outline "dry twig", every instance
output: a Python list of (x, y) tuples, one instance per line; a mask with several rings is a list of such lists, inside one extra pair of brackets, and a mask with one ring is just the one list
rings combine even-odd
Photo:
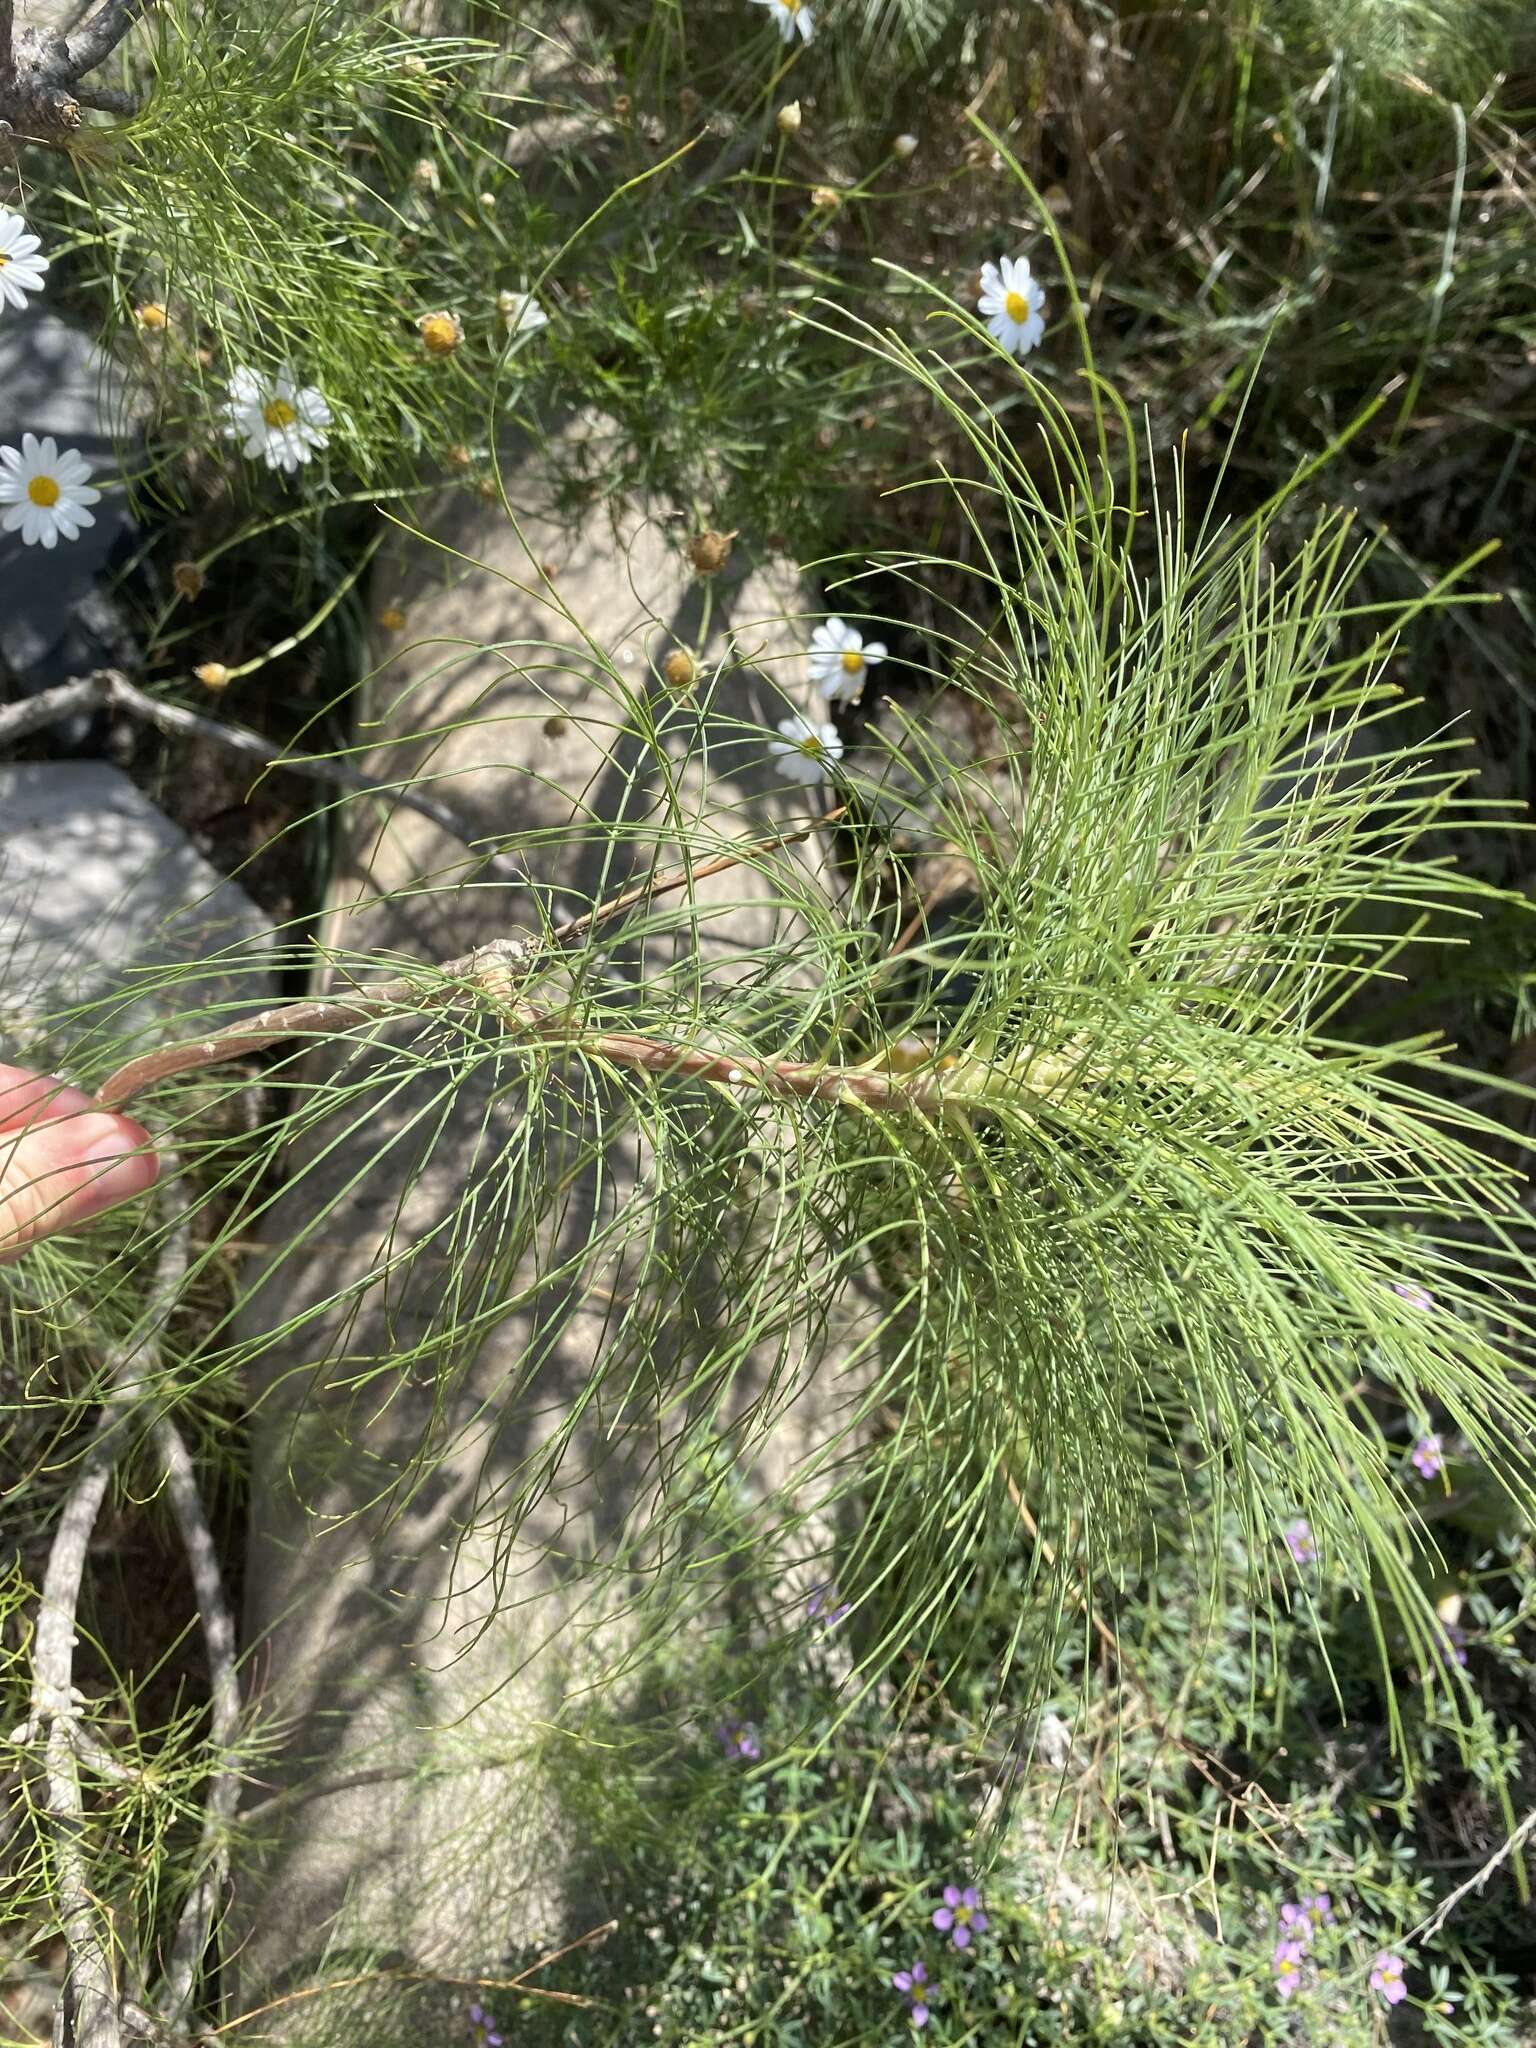
[(1416, 1943), (1424, 1940), (1437, 1933), (1463, 1899), (1473, 1892), (1481, 1889), (1496, 1870), (1520, 1849), (1536, 1827), (1536, 1809), (1523, 1819), (1504, 1843), (1477, 1871), (1474, 1875), (1447, 1895), (1427, 1918), (1412, 1931), (1409, 1940)]

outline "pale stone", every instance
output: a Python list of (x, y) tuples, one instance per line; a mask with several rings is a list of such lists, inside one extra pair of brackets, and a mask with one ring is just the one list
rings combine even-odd
[[(497, 1546), (495, 1501), (578, 1400), (635, 1273), (629, 1255), (574, 1260), (594, 1232), (634, 1216), (654, 1161), (632, 1126), (594, 1150), (594, 1111), (613, 1096), (570, 1064), (526, 1109), (492, 1100), (522, 1069), (515, 1039), (493, 1041), (451, 1094), (433, 1072), (369, 1108), (350, 1147), (323, 1126), (264, 1233), (275, 1250), (242, 1313), (254, 1349), (256, 1455), (247, 1614), (256, 1704), (283, 1733), (251, 1825), (266, 1854), (236, 1903), (243, 2002), (303, 1985), (365, 1953), (425, 1971), (484, 1971), (543, 1936), (581, 1930), (590, 1907), (572, 1894), (575, 1843), (528, 1752), (633, 1645), (611, 1602), (573, 1563), (604, 1554), (648, 1509), (649, 1401), (637, 1394), (633, 1430), (592, 1411), (514, 1545)], [(813, 817), (831, 799), (776, 778), (766, 752), (777, 719), (807, 705), (796, 579), (741, 572), (714, 579), (698, 709), (677, 701), (654, 672), (670, 649), (699, 639), (706, 590), (647, 520), (566, 532), (530, 508), (516, 523), (462, 498), (439, 530), (446, 551), (413, 548), (389, 585), (408, 622), (367, 693), (380, 775), (431, 774), (431, 787), (527, 863), (526, 889), (475, 879), (475, 859), (419, 813), (354, 806), (326, 942), (433, 961), (587, 907), (690, 846), (696, 855)], [(755, 951), (794, 942), (800, 927), (746, 865), (697, 884), (692, 916), (641, 950), (619, 930), (605, 953), (611, 987), (676, 966), (716, 986), (751, 972)], [(847, 1318), (819, 1351), (790, 1343), (781, 1417), (756, 1472), (767, 1490), (833, 1429), (856, 1388)], [(559, 1291), (507, 1308), (536, 1266), (526, 1249), (504, 1250), (518, 1218), (498, 1207), (500, 1160), (520, 1141), (535, 1149), (544, 1182), (569, 1184), (539, 1233), (543, 1257), (575, 1261)], [(380, 1991), (365, 2002), (371, 2041), (417, 2038), (451, 2008)], [(458, 1315), (479, 1314), (478, 1338), (398, 1371), (390, 1358), (441, 1328), (447, 1271), (459, 1271)], [(284, 2041), (344, 2039), (334, 1999), (266, 2021)], [(440, 1236), (473, 1187), (480, 1225), (450, 1250)], [(740, 1362), (733, 1406), (744, 1408), (771, 1365), (755, 1355)], [(452, 1448), (418, 1486), (413, 1463), (432, 1428)], [(705, 1292), (689, 1312), (725, 1329), (734, 1304)], [(800, 851), (808, 887), (822, 887), (823, 852), (814, 840)], [(296, 1314), (312, 1319), (273, 1347), (268, 1333)]]
[[(115, 767), (97, 761), (0, 764), (0, 958), (5, 962), (0, 1025), (15, 1040), (43, 1017), (73, 1003), (97, 1002), (96, 1020), (111, 1032), (164, 1037), (167, 1019), (175, 1017), (178, 1033), (196, 1031), (202, 1019), (260, 1004), (270, 996), (270, 930), (263, 915), (238, 886), (215, 872), (180, 831)], [(90, 1023), (83, 1019), (72, 1031), (77, 1040)]]

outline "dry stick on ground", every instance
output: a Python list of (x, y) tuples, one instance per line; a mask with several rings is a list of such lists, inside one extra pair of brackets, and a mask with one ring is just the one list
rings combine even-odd
[(235, 1634), (213, 1539), (207, 1523), (191, 1457), (182, 1438), (168, 1416), (154, 1424), (154, 1439), (166, 1477), (167, 1488), (190, 1568), (210, 1669), (210, 1740), (216, 1761), (206, 1804), (199, 1858), (201, 1869), (183, 1905), (173, 1940), (163, 1989), (152, 2002), (167, 2031), (176, 2032), (191, 2004), (229, 1867), (229, 1838), (241, 1786), (234, 1764), (240, 1715)]
[[(107, 1386), (100, 1418), (54, 1539), (41, 1596), (34, 1652), (34, 1684), (29, 1728), (33, 1739), (47, 1727), (48, 1810), (55, 1824), (61, 1910), (70, 1955), (65, 2036), (79, 2048), (114, 2048), (121, 2039), (122, 1997), (116, 1989), (80, 1846), (84, 1814), (77, 1762), (119, 1782), (138, 1778), (91, 1735), (80, 1720), (71, 1683), (75, 1620), (87, 1547), (131, 1412), (150, 1377), (157, 1339), (176, 1301), (187, 1264), (188, 1206), (174, 1155), (168, 1155), (165, 1181), (168, 1229), (151, 1296), (135, 1335), (106, 1359)], [(152, 2002), (157, 2025), (174, 2032), (190, 2007), (228, 1867), (228, 1839), (240, 1788), (234, 1762), (240, 1711), (233, 1623), (189, 1452), (170, 1416), (159, 1416), (150, 1429), (189, 1564), (209, 1661), (213, 1774), (205, 1812), (198, 1876), (181, 1910), (162, 1987)]]
[(1439, 1931), (1457, 1905), (1469, 1894), (1480, 1889), (1494, 1872), (1521, 1847), (1536, 1827), (1536, 1809), (1521, 1821), (1507, 1840), (1481, 1867), (1472, 1877), (1450, 1893), (1419, 1926), (1413, 1929), (1409, 1939), (1415, 1943), (1425, 1940)]
[[(293, 758), (277, 751), (260, 735), (149, 696), (115, 670), (100, 670), (0, 710), (0, 747), (81, 712), (112, 706), (171, 735), (202, 737), (267, 769), (284, 769), (329, 784), (350, 794), (386, 797), (420, 813), (474, 851), (478, 835), (474, 826), (446, 804), (411, 787), (379, 783), (343, 762), (318, 758)], [(485, 874), (499, 881), (522, 884), (527, 880), (522, 868), (511, 856), (495, 851), (482, 854)]]
[(89, 1542), (125, 1432), (123, 1425), (156, 1359), (158, 1337), (176, 1301), (187, 1264), (188, 1231), (183, 1197), (172, 1193), (173, 1213), (148, 1303), (132, 1335), (105, 1360), (106, 1387), (101, 1413), (54, 1536), (41, 1591), (33, 1649), (33, 1680), (27, 1736), (45, 1738), (46, 1810), (50, 1818), (60, 1916), (68, 1952), (61, 2025), (55, 2036), (80, 2048), (121, 2048), (120, 2001), (106, 1927), (94, 1901), (84, 1846), (84, 1806), (74, 1731), (79, 1715), (72, 1680), (77, 1608)]

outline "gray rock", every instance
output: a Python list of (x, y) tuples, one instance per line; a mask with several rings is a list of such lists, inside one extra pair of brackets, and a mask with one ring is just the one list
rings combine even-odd
[[(194, 1032), (202, 1019), (230, 1004), (241, 1010), (270, 998), (270, 933), (263, 915), (237, 885), (219, 876), (120, 769), (96, 761), (0, 764), (0, 958), (6, 963), (0, 1002), (0, 1034), (21, 1046), (37, 1020), (68, 1005), (102, 1002), (99, 1022), (143, 1036)], [(201, 961), (195, 976), (167, 978), (168, 966)]]
[[(0, 660), (27, 689), (39, 689), (100, 666), (124, 661), (128, 636), (124, 622), (102, 588), (114, 553), (133, 529), (122, 491), (109, 487), (93, 509), (94, 523), (73, 543), (49, 549), (25, 546), (18, 534), (0, 533)], [(23, 432), (54, 436), (61, 446), (77, 448), (91, 465), (97, 486), (111, 482), (122, 468), (122, 451), (135, 431), (126, 383), (119, 367), (84, 334), (36, 304), (23, 313), (8, 311), (0, 326), (0, 443), (18, 446)]]

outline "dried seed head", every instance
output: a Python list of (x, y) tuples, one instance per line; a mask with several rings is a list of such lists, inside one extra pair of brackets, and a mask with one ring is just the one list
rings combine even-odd
[(631, 96), (626, 93), (621, 93), (614, 96), (612, 103), (612, 111), (615, 119), (621, 122), (627, 121), (632, 111), (632, 103)]
[(201, 594), (206, 580), (203, 570), (196, 562), (189, 560), (180, 560), (173, 565), (171, 575), (173, 586), (179, 595), (189, 602), (195, 601)]
[(464, 338), (462, 324), (454, 313), (444, 310), (421, 316), (416, 323), (423, 343), (429, 354), (444, 356), (449, 355), (460, 346)]
[(403, 630), (407, 622), (407, 614), (398, 603), (392, 603), (379, 612), (378, 621), (381, 628), (387, 632), (394, 634)]
[(780, 107), (775, 117), (777, 129), (782, 135), (789, 136), (798, 133), (802, 126), (802, 110), (799, 100), (794, 100)]
[(693, 657), (683, 648), (678, 647), (671, 650), (663, 660), (662, 673), (668, 685), (675, 690), (684, 691), (692, 687), (697, 675), (697, 668)]
[(817, 186), (811, 194), (813, 207), (824, 210), (834, 210), (841, 204), (841, 195), (836, 189), (826, 186)]
[(211, 661), (196, 666), (193, 672), (197, 680), (206, 688), (213, 691), (219, 691), (225, 688), (230, 678), (230, 673), (225, 664), (215, 661)]
[(445, 458), (450, 466), (462, 469), (470, 467), (473, 459), (469, 449), (462, 441), (451, 445), (446, 451)]
[(694, 568), (702, 577), (718, 573), (729, 561), (736, 532), (724, 533), (711, 529), (697, 534), (689, 543), (688, 556)]

